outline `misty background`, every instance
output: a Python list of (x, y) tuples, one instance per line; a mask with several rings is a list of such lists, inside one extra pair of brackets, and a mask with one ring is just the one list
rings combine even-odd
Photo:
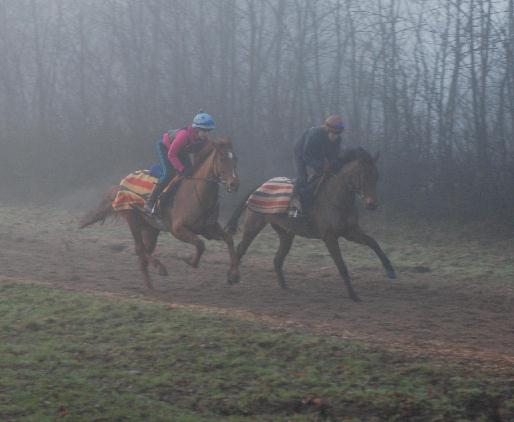
[(92, 188), (103, 191), (130, 172), (157, 163), (153, 144), (165, 129), (184, 127), (201, 108), (213, 115), (218, 128), (214, 136), (230, 136), (238, 154), (242, 191), (275, 175), (293, 175), (292, 145), (307, 127), (321, 124), (328, 114), (341, 114), (346, 122), (343, 146), (362, 146), (372, 152), (380, 151), (380, 200), (389, 205), (436, 214), (475, 215), (513, 215), (514, 205), (514, 0), (87, 0), (0, 0), (0, 178), (0, 200), (45, 200)]

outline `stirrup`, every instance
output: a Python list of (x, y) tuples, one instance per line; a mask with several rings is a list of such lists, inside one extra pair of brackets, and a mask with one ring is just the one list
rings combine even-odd
[(159, 211), (159, 207), (157, 205), (157, 201), (150, 210), (150, 214), (153, 216), (157, 216), (161, 213)]
[(296, 219), (300, 219), (305, 217), (301, 209), (297, 208), (291, 208), (290, 210), (289, 208), (288, 214), (289, 218)]
[(150, 216), (156, 216), (160, 213), (158, 213), (157, 203), (156, 203), (151, 207), (150, 208), (149, 204), (145, 203), (144, 206), (140, 206), (136, 207), (138, 208), (144, 213)]

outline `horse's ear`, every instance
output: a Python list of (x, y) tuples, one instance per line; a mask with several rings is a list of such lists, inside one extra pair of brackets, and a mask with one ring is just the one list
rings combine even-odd
[(377, 151), (373, 157), (373, 161), (376, 163), (380, 157), (380, 151)]
[(218, 140), (219, 145), (225, 147), (231, 147), (232, 145), (232, 144), (231, 140), (227, 137), (226, 137)]
[(217, 150), (227, 151), (232, 149), (232, 144), (230, 140), (226, 138), (222, 138), (216, 141), (215, 141), (214, 145), (215, 145)]

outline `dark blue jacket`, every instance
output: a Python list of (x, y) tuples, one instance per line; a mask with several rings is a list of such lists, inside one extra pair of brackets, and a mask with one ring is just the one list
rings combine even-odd
[(307, 166), (312, 168), (318, 174), (322, 173), (325, 162), (327, 161), (331, 163), (338, 159), (340, 149), (341, 139), (340, 135), (334, 143), (329, 140), (327, 131), (322, 127), (313, 127), (308, 129), (296, 143), (294, 149), (295, 161), (298, 163), (302, 163)]

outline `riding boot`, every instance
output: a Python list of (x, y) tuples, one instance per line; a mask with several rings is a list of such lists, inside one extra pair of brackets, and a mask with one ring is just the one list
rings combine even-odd
[(163, 190), (166, 185), (165, 183), (156, 183), (151, 194), (146, 203), (146, 208), (150, 211), (151, 215), (156, 213), (156, 206), (159, 196)]
[(306, 218), (308, 210), (310, 209), (313, 204), (313, 195), (314, 197), (313, 191), (315, 187), (311, 185), (306, 183), (306, 184), (299, 186), (296, 193), (297, 195), (297, 202), (299, 203), (299, 207), (296, 212), (294, 216), (295, 218), (300, 219)]
[(307, 180), (303, 177), (299, 177), (295, 182), (293, 190), (291, 204), (292, 208), (290, 211), (290, 217), (300, 219), (304, 217), (306, 211), (307, 205), (305, 200), (307, 184)]
[(160, 200), (161, 207), (165, 206), (169, 208), (172, 205), (174, 196), (179, 187), (179, 183), (177, 183), (174, 185), (167, 191), (162, 194)]

